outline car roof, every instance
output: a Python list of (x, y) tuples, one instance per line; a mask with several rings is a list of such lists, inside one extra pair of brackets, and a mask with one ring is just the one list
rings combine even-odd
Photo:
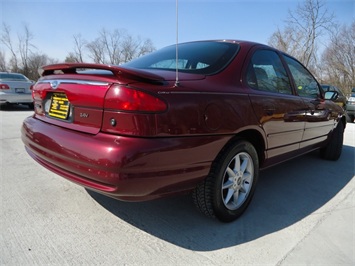
[(258, 45), (259, 46), (263, 46), (271, 48), (272, 49), (276, 49), (274, 48), (264, 44), (251, 41), (242, 40), (234, 39), (213, 39), (211, 40), (203, 40), (193, 41), (180, 43), (178, 44), (188, 43), (205, 42), (224, 42), (237, 44), (241, 46), (250, 47)]

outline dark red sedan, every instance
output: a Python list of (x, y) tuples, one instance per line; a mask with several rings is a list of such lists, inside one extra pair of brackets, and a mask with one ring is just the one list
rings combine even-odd
[(294, 58), (267, 46), (251, 42), (222, 40), (193, 42), (170, 46), (120, 66), (81, 63), (51, 65), (43, 67), (41, 78), (35, 85), (33, 91), (35, 114), (23, 121), (22, 138), (29, 155), (46, 168), (82, 186), (121, 200), (134, 201), (147, 200), (184, 192), (192, 192), (194, 201), (202, 212), (226, 222), (234, 220), (243, 213), (252, 199), (258, 178), (259, 170), (319, 148), (321, 156), (326, 159), (337, 160), (341, 154), (344, 130), (346, 123), (343, 109), (333, 103), (337, 96), (336, 92), (323, 92), (321, 86), (308, 70)]

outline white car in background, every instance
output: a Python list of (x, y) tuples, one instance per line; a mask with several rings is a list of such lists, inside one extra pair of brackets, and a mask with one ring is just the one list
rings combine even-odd
[(348, 116), (350, 120), (350, 122), (354, 122), (355, 116), (355, 88), (352, 88), (351, 95), (348, 99), (347, 101), (346, 110)]
[(34, 82), (32, 81), (22, 74), (18, 73), (0, 72), (0, 106), (6, 104), (25, 104), (32, 108), (33, 108), (32, 89)]

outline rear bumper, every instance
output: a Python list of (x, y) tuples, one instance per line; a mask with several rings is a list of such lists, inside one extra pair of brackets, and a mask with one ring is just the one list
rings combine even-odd
[(31, 103), (33, 102), (32, 95), (31, 93), (10, 93), (0, 92), (0, 103)]
[(349, 114), (351, 115), (355, 115), (355, 105), (353, 104), (349, 105), (351, 104), (347, 104), (346, 107), (346, 111), (349, 116)]
[(65, 129), (30, 117), (24, 120), (22, 128), (22, 139), (29, 154), (39, 163), (48, 169), (82, 186), (122, 200), (136, 201), (147, 200), (190, 190), (208, 174), (212, 162), (229, 138), (225, 136), (216, 136), (173, 138), (143, 138), (119, 136), (101, 133), (93, 135)]

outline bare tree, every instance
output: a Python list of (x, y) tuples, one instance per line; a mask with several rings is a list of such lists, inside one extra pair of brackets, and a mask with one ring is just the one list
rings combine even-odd
[[(135, 37), (127, 33), (127, 31), (122, 29), (121, 30), (115, 29), (114, 31), (110, 32), (103, 28), (99, 33), (99, 37), (93, 41), (88, 43), (86, 47), (89, 52), (89, 57), (96, 63), (101, 63), (118, 65), (124, 63), (144, 54), (154, 51), (155, 49), (151, 40), (147, 39), (142, 41), (140, 37)], [(68, 58), (69, 60), (74, 58)]]
[(346, 93), (350, 93), (351, 88), (355, 86), (355, 19), (351, 25), (339, 27), (338, 31), (332, 36), (330, 44), (326, 49), (323, 54), (322, 59), (322, 64), (324, 68), (325, 78), (328, 82), (338, 86), (343, 89)]
[(39, 69), (43, 66), (49, 63), (50, 60), (49, 59), (47, 55), (43, 54), (32, 54), (29, 59), (28, 62), (28, 66), (29, 72), (27, 75), (27, 77), (33, 80), (37, 80), (39, 77), (38, 69)]
[(11, 55), (8, 66), (10, 71), (22, 73), (27, 76), (30, 75), (31, 71), (29, 65), (30, 57), (36, 47), (33, 45), (32, 41), (34, 37), (28, 26), (29, 25), (24, 24), (23, 29), (23, 34), (17, 34), (17, 40), (16, 45), (11, 37), (11, 31), (10, 26), (3, 22), (3, 26), (1, 38), (1, 43), (5, 45), (5, 46), (9, 51)]
[[(155, 47), (150, 39), (143, 40), (139, 37), (135, 37), (127, 33), (126, 29), (117, 29), (110, 31), (103, 28), (99, 33), (97, 38), (92, 41), (87, 41), (79, 34), (73, 35), (74, 45), (74, 49), (65, 57), (65, 62), (84, 62), (85, 57), (91, 59), (94, 63), (111, 64), (118, 65), (155, 50)], [(13, 38), (10, 26), (3, 22), (0, 41), (5, 47), (7, 54), (3, 51), (0, 52), (0, 70), (7, 70), (22, 73), (33, 79), (37, 79), (37, 69), (42, 65), (56, 62), (45, 54), (38, 53), (36, 47), (33, 42), (34, 37), (28, 25), (24, 24), (22, 33), (17, 33), (17, 39)], [(5, 55), (10, 56), (7, 62)]]
[(74, 48), (74, 53), (76, 60), (76, 62), (84, 62), (84, 58), (83, 60), (84, 54), (84, 50), (87, 44), (87, 41), (81, 37), (81, 34), (77, 34), (73, 36), (74, 40), (75, 47)]
[(143, 55), (151, 52), (155, 50), (154, 46), (151, 40), (150, 39), (146, 39), (142, 41), (140, 37), (135, 38), (129, 35), (125, 39), (122, 44), (122, 63), (130, 61), (135, 58), (139, 57)]
[(151, 40), (149, 39), (142, 40), (140, 37), (135, 38), (131, 35), (127, 35), (123, 41), (121, 45), (121, 49), (122, 49), (121, 53), (122, 55), (121, 62), (124, 63), (130, 61), (135, 58), (139, 57), (143, 55), (151, 52), (155, 50), (155, 48)]
[(88, 43), (86, 46), (89, 52), (89, 57), (96, 63), (100, 63), (104, 64), (106, 63), (105, 58), (105, 48), (100, 38), (98, 38), (93, 41)]
[(0, 71), (7, 71), (7, 67), (5, 55), (1, 50), (0, 52)]
[(65, 61), (67, 63), (75, 63), (80, 62), (76, 56), (73, 52), (71, 52), (66, 56)]
[(11, 30), (10, 26), (5, 23), (3, 23), (1, 39), (1, 41), (10, 52), (11, 56), (10, 62), (10, 66), (12, 70), (12, 71), (17, 72), (19, 71), (18, 61), (17, 57), (17, 53), (12, 40), (11, 35)]
[(140, 45), (138, 53), (137, 52), (136, 57), (139, 57), (145, 54), (150, 53), (156, 50), (155, 49), (155, 48), (152, 41), (150, 40), (152, 39), (145, 39), (142, 44), (143, 45)]
[(274, 47), (291, 55), (297, 55), (299, 52), (299, 47), (301, 47), (304, 36), (303, 32), (295, 32), (295, 31), (292, 27), (288, 26), (283, 30), (283, 31), (278, 28), (272, 35), (269, 40), (269, 44)]
[(30, 74), (29, 64), (30, 56), (32, 52), (32, 49), (36, 48), (32, 43), (32, 41), (34, 37), (30, 30), (29, 29), (28, 25), (24, 24), (24, 34), (22, 35), (18, 35), (18, 49), (22, 65), (22, 73), (27, 76), (31, 75)]
[(121, 55), (122, 51), (121, 46), (125, 39), (129, 38), (129, 35), (124, 30), (120, 30), (116, 29), (111, 33), (104, 29), (102, 29), (100, 33), (100, 39), (105, 49), (105, 53), (106, 53), (108, 57), (108, 62), (106, 63), (113, 64), (120, 64), (121, 60)]
[(286, 28), (282, 31), (279, 29), (272, 35), (268, 44), (284, 51), (299, 59), (306, 67), (314, 67), (317, 63), (318, 56), (317, 49), (319, 46), (319, 39), (327, 34), (330, 34), (334, 26), (334, 14), (329, 12), (325, 5), (325, 2), (321, 0), (305, 0), (302, 5), (298, 5), (297, 9), (294, 11), (289, 10), (289, 17), (286, 23)]
[(127, 36), (123, 42), (122, 43), (122, 62), (127, 62), (135, 58), (138, 53), (139, 48), (141, 45), (141, 40), (138, 38), (136, 39), (131, 36)]

